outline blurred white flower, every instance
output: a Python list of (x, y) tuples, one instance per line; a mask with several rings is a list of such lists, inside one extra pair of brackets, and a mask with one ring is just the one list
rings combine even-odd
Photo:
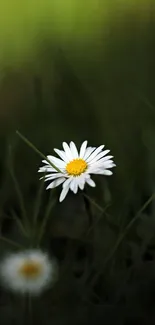
[(12, 290), (23, 294), (28, 293), (32, 295), (37, 295), (45, 289), (51, 282), (55, 280), (56, 272), (57, 268), (55, 262), (50, 261), (46, 254), (39, 250), (28, 250), (21, 252), (7, 256), (1, 263), (0, 268), (0, 274), (1, 284), (7, 288)]
[(63, 183), (62, 187), (63, 187), (59, 200), (60, 202), (64, 200), (69, 190), (76, 194), (79, 189), (83, 190), (86, 183), (91, 186), (95, 188), (95, 182), (91, 179), (90, 174), (99, 174), (108, 176), (113, 174), (109, 169), (116, 166), (112, 160), (113, 156), (110, 155), (106, 156), (111, 150), (103, 150), (104, 145), (99, 146), (98, 148), (94, 147), (87, 147), (87, 141), (84, 141), (81, 146), (79, 153), (74, 142), (70, 142), (70, 146), (65, 142), (63, 142), (63, 150), (54, 149), (61, 159), (55, 157), (50, 155), (46, 157), (50, 161), (61, 171), (61, 173), (56, 171), (46, 160), (41, 161), (46, 165), (39, 168), (39, 172), (46, 174), (43, 178), (47, 181), (52, 181), (47, 187), (47, 189), (51, 189), (56, 187)]

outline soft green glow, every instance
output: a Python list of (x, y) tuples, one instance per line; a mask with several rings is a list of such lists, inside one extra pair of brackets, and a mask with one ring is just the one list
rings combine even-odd
[[(40, 46), (43, 40), (49, 38), (51, 39), (56, 38), (60, 42), (64, 43), (69, 40), (78, 45), (78, 41), (84, 40), (96, 39), (98, 34), (101, 30), (101, 26), (108, 24), (109, 18), (111, 21), (111, 16), (115, 16), (115, 12), (122, 16), (124, 10), (136, 10), (146, 4), (146, 10), (147, 8), (147, 0), (97, 0), (26, 0), (0, 0), (0, 46), (1, 50), (0, 59), (4, 63), (19, 62), (26, 60), (33, 55), (35, 56), (35, 52)], [(146, 12), (147, 10), (142, 11)]]

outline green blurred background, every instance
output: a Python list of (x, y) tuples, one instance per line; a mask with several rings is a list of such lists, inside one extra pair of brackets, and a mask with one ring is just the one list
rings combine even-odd
[[(117, 166), (114, 172), (114, 176), (105, 180), (97, 179), (97, 188), (89, 193), (102, 207), (106, 203), (111, 203), (109, 212), (114, 218), (116, 224), (121, 216), (128, 220), (154, 191), (155, 167), (155, 28), (155, 8), (154, 1), (140, 0), (91, 0), (87, 1), (75, 0), (43, 0), (1, 0), (0, 7), (0, 142), (1, 146), (0, 161), (0, 181), (1, 217), (3, 221), (11, 206), (18, 210), (18, 202), (14, 188), (8, 172), (8, 145), (12, 147), (14, 168), (28, 210), (30, 212), (39, 183), (37, 172), (40, 163), (40, 158), (18, 138), (14, 131), (18, 129), (45, 154), (51, 153), (54, 147), (60, 148), (63, 141), (73, 140), (79, 145), (86, 138), (92, 146), (97, 146), (103, 143), (110, 148)], [(71, 195), (62, 205), (58, 205), (54, 213), (55, 218), (51, 228), (52, 235), (70, 238), (80, 236), (83, 225), (83, 206), (79, 207), (79, 201)], [(99, 254), (99, 262), (103, 256)], [(7, 222), (6, 233), (9, 226)], [(102, 241), (104, 235), (101, 232)]]
[[(1, 18), (0, 23), (0, 44), (1, 48), (0, 63), (1, 70), (0, 85), (0, 110), (1, 132), (2, 136), (14, 132), (17, 128), (24, 132), (44, 152), (50, 152), (54, 146), (60, 146), (62, 141), (72, 139), (79, 143), (85, 138), (97, 145), (102, 143), (111, 148), (117, 163), (117, 170), (116, 193), (123, 188), (123, 192), (129, 189), (131, 179), (138, 180), (141, 187), (145, 181), (145, 171), (147, 156), (144, 146), (144, 134), (153, 123), (154, 111), (147, 103), (147, 101), (154, 105), (154, 75), (153, 71), (154, 65), (154, 7), (153, 2), (143, 1), (84, 1), (41, 1), (12, 1), (8, 0), (0, 3)], [(27, 160), (32, 162), (33, 152), (26, 153), (24, 158), (22, 154), (18, 161), (20, 170)]]

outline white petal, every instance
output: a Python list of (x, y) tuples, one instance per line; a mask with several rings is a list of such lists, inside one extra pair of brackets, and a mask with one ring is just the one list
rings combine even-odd
[(94, 153), (88, 158), (87, 162), (92, 163), (96, 162), (97, 161), (108, 153), (110, 150), (104, 150), (104, 151), (99, 153), (93, 157), (92, 157)]
[(85, 180), (89, 178), (90, 178), (90, 176), (88, 170), (83, 174), (85, 179)]
[(90, 178), (85, 181), (92, 187), (95, 187), (96, 185), (94, 181)]
[(78, 189), (78, 184), (76, 179), (75, 180), (74, 191), (73, 191), (75, 195), (77, 193)]
[(113, 174), (114, 173), (109, 170), (102, 168), (98, 167), (100, 168), (96, 168), (89, 170), (89, 173), (92, 174), (106, 175), (109, 176)]
[(87, 159), (96, 148), (97, 147), (88, 147), (85, 152), (85, 154), (83, 158), (85, 161)]
[(73, 158), (75, 159), (79, 157), (77, 149), (74, 143), (74, 142), (71, 141), (70, 144), (70, 149), (72, 153)]
[(75, 182), (74, 176), (72, 180), (70, 183), (70, 190), (73, 191), (74, 191), (74, 180)]
[(79, 187), (83, 192), (84, 188), (85, 182), (82, 183), (82, 181), (79, 185)]
[(98, 154), (101, 150), (102, 152), (102, 150), (104, 147), (104, 145), (99, 146), (89, 157), (88, 156), (87, 162), (89, 162), (95, 158)]
[(89, 176), (89, 174), (96, 174), (101, 173), (99, 172), (105, 170), (99, 167), (93, 166), (89, 166), (91, 167), (88, 167), (87, 171)]
[(68, 163), (69, 159), (67, 158), (66, 153), (62, 150), (61, 150), (54, 148), (54, 150), (61, 158), (61, 159), (67, 163)]
[(113, 172), (109, 170), (104, 170), (103, 173), (103, 175), (109, 176), (113, 174)]
[(53, 177), (64, 177), (64, 174), (56, 172), (52, 173), (47, 174), (41, 178), (45, 178), (45, 179), (52, 176)]
[(55, 180), (48, 185), (46, 189), (48, 189), (46, 190), (50, 189), (54, 188), (58, 186), (66, 180), (63, 176), (62, 178), (59, 178)]
[(64, 143), (62, 144), (67, 157), (69, 160), (73, 160), (74, 159), (71, 151), (70, 148), (66, 142), (62, 142)]
[(114, 163), (108, 163), (107, 161), (107, 164), (105, 164), (102, 166), (106, 169), (112, 168), (116, 166)]
[(80, 151), (79, 157), (82, 158), (84, 157), (86, 150), (87, 145), (87, 141), (84, 141), (81, 146)]
[(67, 187), (63, 187), (63, 188), (60, 195), (59, 202), (62, 202), (65, 198), (68, 193), (69, 189), (69, 186), (65, 186)]
[(70, 188), (73, 193), (74, 191), (74, 194), (76, 194), (78, 189), (78, 185), (76, 177), (73, 177), (73, 178), (70, 184)]
[(72, 182), (73, 177), (70, 177), (64, 182), (63, 187), (64, 188), (68, 186), (70, 186), (71, 180)]
[(94, 161), (94, 165), (104, 165), (108, 163), (113, 163), (113, 160), (112, 159), (104, 160), (104, 158), (102, 158), (100, 159), (95, 162)]
[(85, 178), (84, 175), (82, 175), (77, 178), (79, 188), (82, 190), (84, 189), (85, 182)]
[(52, 167), (48, 166), (43, 167), (45, 166), (41, 167), (40, 167), (38, 171), (38, 172), (49, 173), (57, 171)]
[(46, 160), (42, 160), (43, 163), (48, 164), (50, 163)]
[(59, 168), (60, 166), (60, 168), (64, 168), (66, 164), (63, 160), (60, 159), (50, 155), (46, 157), (51, 161), (51, 162), (55, 164), (55, 166)]
[[(106, 156), (110, 151), (111, 150), (104, 150), (104, 151), (98, 154), (93, 160), (93, 161), (90, 162), (92, 163), (96, 161), (100, 161), (98, 160), (103, 159), (102, 157)], [(105, 157), (105, 158), (106, 158), (107, 157)]]
[(115, 165), (112, 160), (110, 160), (103, 162), (100, 163), (100, 160), (94, 163), (95, 164), (90, 165), (90, 169), (91, 167), (94, 168), (92, 167), (97, 168), (102, 168), (106, 169), (107, 168), (111, 168), (115, 166)]
[(110, 156), (107, 156), (103, 158), (100, 159), (101, 161), (105, 161), (113, 158), (115, 156), (108, 155)]
[(60, 174), (54, 175), (49, 175), (45, 177), (44, 176), (45, 179), (44, 180), (45, 182), (55, 179), (64, 177), (63, 176), (63, 175), (59, 173)]

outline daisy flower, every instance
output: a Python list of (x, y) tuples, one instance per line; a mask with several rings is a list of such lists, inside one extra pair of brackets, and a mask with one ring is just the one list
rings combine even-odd
[(51, 262), (46, 254), (39, 250), (29, 250), (13, 254), (8, 256), (1, 262), (0, 271), (0, 277), (2, 285), (14, 291), (19, 292), (23, 294), (28, 293), (32, 295), (37, 295), (46, 288), (51, 281), (55, 279), (56, 271), (56, 266), (55, 262)]
[[(62, 202), (66, 196), (69, 190), (76, 194), (78, 189), (83, 190), (86, 183), (91, 186), (95, 188), (95, 182), (91, 179), (90, 174), (98, 174), (107, 176), (112, 175), (112, 171), (108, 169), (116, 166), (112, 160), (113, 156), (107, 155), (111, 150), (103, 150), (104, 145), (99, 146), (98, 148), (94, 147), (87, 147), (87, 141), (83, 142), (78, 153), (75, 143), (71, 141), (69, 145), (64, 141), (62, 145), (64, 150), (54, 149), (54, 150), (60, 158), (55, 157), (51, 155), (47, 156), (48, 161), (44, 160), (42, 161), (45, 165), (39, 168), (38, 172), (43, 172), (41, 173), (47, 174), (43, 177), (45, 181), (52, 181), (47, 187), (47, 189), (51, 189), (56, 187), (63, 183), (62, 187), (62, 191), (60, 196), (59, 201)], [(58, 168), (60, 172), (56, 171), (50, 164), (49, 161), (53, 164)]]

